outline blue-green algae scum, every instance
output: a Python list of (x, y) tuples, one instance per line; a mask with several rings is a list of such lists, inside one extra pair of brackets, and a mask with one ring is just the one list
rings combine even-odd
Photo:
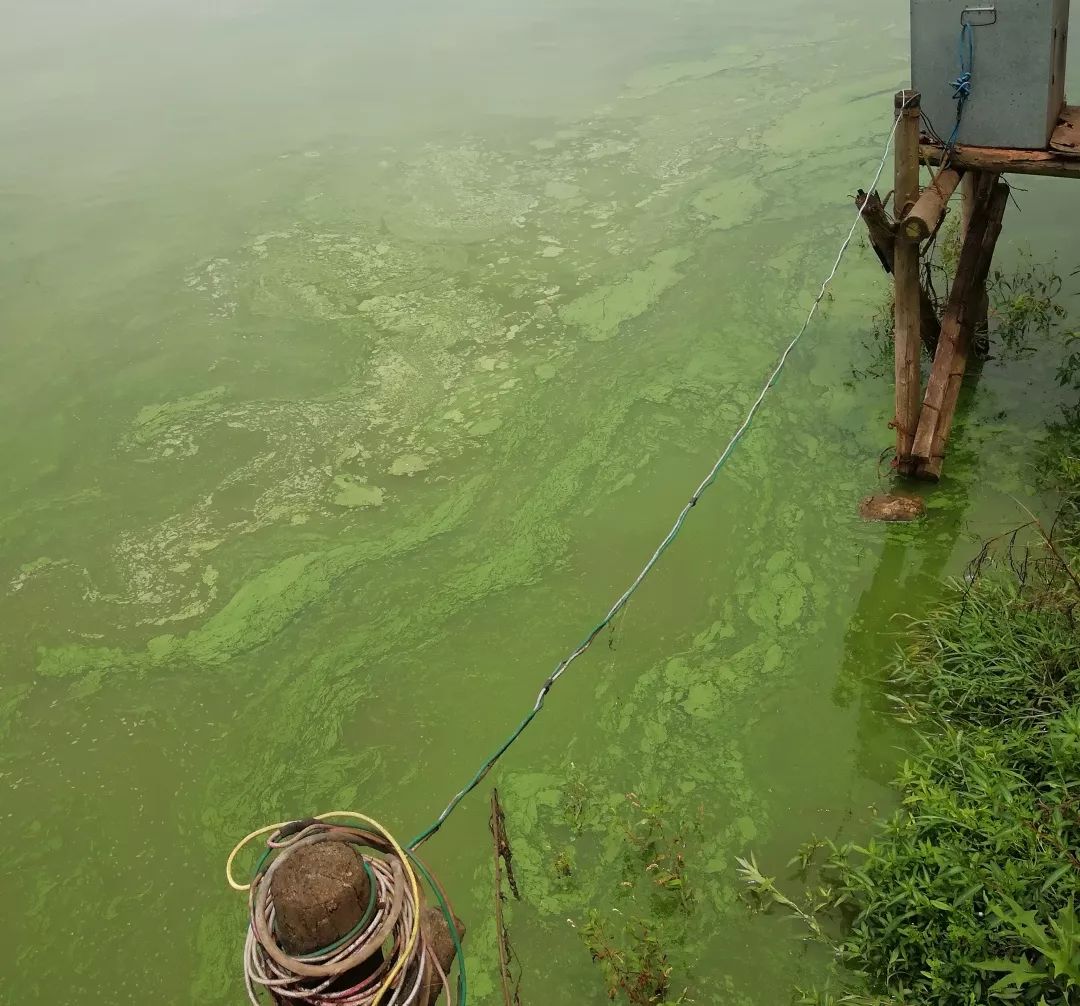
[[(244, 900), (224, 886), (223, 858), (241, 834), (274, 820), (347, 807), (378, 817), (404, 839), (424, 828), (528, 708), (545, 676), (627, 585), (731, 434), (805, 312), (851, 219), (851, 193), (871, 176), (890, 125), (891, 93), (907, 80), (906, 5), (882, 0), (746, 4), (732, 0), (464, 0), (459, 4), (261, 0), (4, 3), (0, 47), (0, 338), (0, 739), (0, 932), (3, 1003), (240, 1003)], [(748, 852), (778, 869), (810, 833), (859, 837), (884, 810), (903, 735), (890, 724), (874, 675), (896, 643), (894, 613), (916, 614), (970, 554), (972, 537), (1006, 526), (1028, 484), (1029, 445), (1055, 411), (1045, 363), (987, 367), (924, 523), (891, 529), (858, 521), (857, 498), (880, 488), (877, 455), (890, 441), (890, 383), (852, 374), (885, 286), (870, 252), (856, 244), (828, 301), (754, 427), (659, 568), (610, 631), (560, 682), (543, 713), (497, 769), (525, 902), (509, 909), (528, 1004), (603, 1004), (607, 995), (579, 931), (588, 913), (656, 918), (670, 949), (673, 988), (701, 1003), (776, 1004), (826, 965), (783, 918), (750, 918), (739, 899), (734, 857)], [(486, 787), (469, 799), (426, 849), (467, 923), (471, 1003), (498, 998)], [(625, 888), (627, 793), (656, 802), (686, 840), (692, 907), (675, 909), (640, 885)], [(1035, 181), (1001, 253), (1036, 237), (1075, 261), (1078, 241)]]

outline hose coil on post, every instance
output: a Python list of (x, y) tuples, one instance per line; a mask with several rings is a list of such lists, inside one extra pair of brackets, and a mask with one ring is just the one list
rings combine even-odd
[[(388, 831), (371, 818), (351, 812), (337, 812), (298, 822), (284, 822), (254, 831), (235, 847), (227, 862), (226, 875), (231, 888), (249, 893), (249, 922), (244, 952), (245, 985), (251, 1004), (259, 1006), (258, 989), (265, 989), (279, 1002), (294, 1002), (325, 1006), (413, 1006), (421, 1002), (429, 967), (441, 978), (449, 1003), (453, 1003), (449, 984), (420, 929), (421, 896), (414, 863), (426, 872), (397, 842)], [(352, 845), (370, 884), (370, 900), (361, 920), (334, 944), (300, 955), (290, 954), (283, 948), (275, 931), (275, 911), (271, 887), (275, 874), (298, 851), (327, 840)], [(266, 846), (249, 884), (240, 884), (233, 877), (233, 865), (237, 855), (249, 842), (266, 834)], [(361, 827), (336, 823), (328, 819), (344, 817), (360, 823)], [(435, 891), (450, 918), (451, 931), (457, 935), (441, 892)]]

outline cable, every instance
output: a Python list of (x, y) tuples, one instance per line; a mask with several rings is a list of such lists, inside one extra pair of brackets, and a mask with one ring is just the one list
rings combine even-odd
[[(713, 483), (754, 419), (766, 396), (777, 380), (790, 355), (806, 331), (838, 270), (863, 215), (861, 204), (851, 227), (842, 243), (831, 270), (824, 281), (801, 327), (785, 349), (744, 419), (710, 470), (679, 513), (674, 523), (637, 576), (604, 616), (569, 655), (564, 658), (544, 682), (533, 706), (510, 735), (483, 764), (469, 782), (455, 794), (435, 821), (410, 841), (408, 848), (413, 851), (434, 835), (462, 801), (483, 779), (495, 764), (524, 731), (541, 710), (548, 693), (571, 664), (588, 649), (596, 638), (625, 606), (680, 532), (690, 512), (697, 504), (702, 495)], [(885, 166), (901, 116), (897, 115), (890, 132), (877, 171), (866, 191), (872, 191), (877, 185)]]
[[(406, 850), (408, 856), (424, 877), (435, 896), (448, 927), (455, 950), (458, 967), (457, 985), (459, 1006), (466, 1006), (467, 988), (467, 979), (464, 953), (458, 932), (455, 917), (447, 896), (442, 887), (420, 858), (411, 850)], [(438, 966), (437, 958), (432, 954), (432, 961)], [(446, 976), (440, 973), (440, 977), (446, 982)]]

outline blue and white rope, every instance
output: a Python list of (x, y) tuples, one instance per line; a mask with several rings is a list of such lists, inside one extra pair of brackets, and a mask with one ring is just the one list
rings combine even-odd
[[(432, 825), (409, 842), (409, 849), (415, 849), (437, 832), (461, 802), (483, 779), (506, 751), (524, 731), (540, 711), (550, 690), (575, 660), (583, 654), (626, 605), (678, 535), (690, 513), (706, 490), (710, 487), (744, 435), (748, 430), (767, 395), (778, 379), (791, 354), (809, 327), (853, 239), (863, 214), (863, 204), (859, 208), (832, 266), (798, 331), (786, 347), (745, 417), (711, 468), (679, 513), (670, 529), (636, 577), (603, 617), (570, 654), (561, 660), (544, 683), (533, 706), (512, 733), (486, 761), (474, 776), (450, 801)], [(883, 171), (902, 115), (898, 115), (890, 132), (879, 164), (867, 191), (875, 190)]]

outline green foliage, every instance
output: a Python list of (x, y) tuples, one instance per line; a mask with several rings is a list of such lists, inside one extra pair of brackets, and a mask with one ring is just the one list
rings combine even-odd
[(1069, 539), (1069, 543), (1075, 550), (1080, 541), (1080, 441), (1080, 404), (1067, 413), (1064, 421), (1054, 426), (1045, 448), (1041, 467), (1046, 488), (1057, 495), (1059, 508), (1059, 525), (1063, 529), (1059, 534)]
[(787, 866), (798, 866), (800, 875), (806, 876), (818, 851), (828, 847), (829, 843), (814, 836), (800, 847), (796, 854), (788, 862)]
[(801, 907), (779, 889), (774, 878), (762, 874), (752, 853), (748, 859), (736, 857), (739, 866), (737, 871), (745, 886), (745, 895), (752, 909), (759, 912), (764, 912), (777, 905), (790, 910), (793, 916), (806, 925), (814, 937), (827, 941), (817, 918), (818, 913), (835, 906), (830, 888), (822, 888), (820, 892), (824, 899), (816, 903), (811, 902), (806, 908)]
[(1034, 930), (1014, 924), (1026, 912), (1033, 925), (1051, 925), (1080, 896), (1080, 866), (1071, 850), (1080, 846), (1080, 818), (1075, 813), (1080, 785), (1080, 765), (1071, 749), (1080, 739), (1080, 708), (1046, 731), (1037, 720), (1000, 727), (948, 727), (925, 743), (925, 751), (904, 765), (899, 778), (903, 806), (868, 845), (839, 847), (830, 862), (836, 874), (835, 885), (855, 911), (848, 934), (839, 944), (840, 959), (865, 976), (867, 987), (900, 1001), (970, 1004), (1013, 998), (983, 963), (992, 960), (1030, 971), (1023, 1002), (1069, 1003), (1068, 987), (1044, 961), (1042, 944), (1030, 939)]
[(988, 284), (991, 306), (991, 325), (994, 342), (999, 356), (1016, 359), (1036, 352), (1036, 339), (1046, 344), (1068, 314), (1061, 300), (1063, 292), (1063, 280), (1049, 264), (1036, 262), (1029, 251), (1024, 251), (1016, 268), (1010, 274), (996, 268), (992, 271)]
[(1056, 981), (1067, 989), (1080, 988), (1080, 929), (1072, 902), (1059, 911), (1056, 917), (1050, 920), (1049, 932), (1038, 920), (1035, 912), (1022, 909), (1016, 902), (1006, 898), (1007, 908), (994, 907), (994, 914), (1020, 937), (1026, 946), (1038, 955), (1036, 964), (999, 959), (977, 962), (974, 967), (989, 971), (1006, 973), (991, 988), (991, 992), (1025, 988), (1031, 985), (1041, 985), (1049, 981)]
[(1057, 379), (1060, 385), (1067, 386), (1080, 390), (1080, 330), (1074, 330), (1065, 334), (1064, 339), (1066, 352), (1057, 370)]
[(1065, 711), (1080, 701), (1080, 635), (1073, 610), (1075, 599), (1059, 567), (1027, 552), (1021, 557), (1011, 554), (1021, 572), (1027, 564), (1026, 583), (999, 568), (973, 585), (957, 584), (954, 600), (913, 625), (914, 643), (899, 658), (890, 678), (897, 702), (908, 721), (920, 723), (941, 719), (951, 725), (995, 728), (1018, 720), (1023, 724)]
[[(1070, 386), (1080, 391), (1080, 330), (1074, 329), (1065, 334), (1064, 339), (1066, 352), (1057, 372), (1057, 379), (1062, 386)], [(1071, 273), (1071, 278), (1080, 277), (1080, 267)]]

